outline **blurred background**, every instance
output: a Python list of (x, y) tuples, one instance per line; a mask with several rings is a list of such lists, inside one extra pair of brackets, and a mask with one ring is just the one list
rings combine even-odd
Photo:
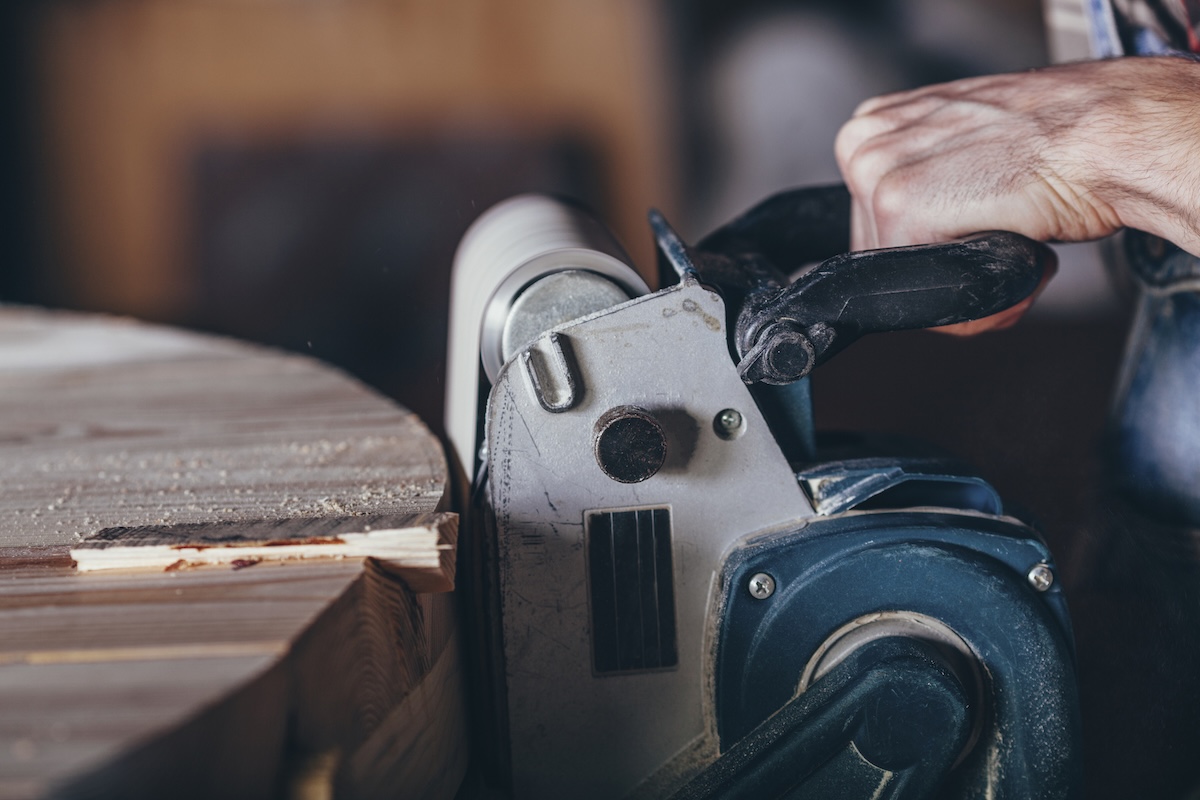
[[(612, 226), (647, 276), (654, 268), (645, 210), (659, 206), (686, 236), (694, 239), (773, 191), (799, 184), (838, 180), (831, 143), (858, 101), (874, 94), (972, 74), (1024, 69), (1047, 61), (1042, 16), (1037, 0), (695, 0), (122, 0), (10, 0), (2, 14), (3, 108), (0, 300), (126, 314), (260, 341), (330, 360), (418, 411), (434, 428), (440, 428), (448, 273), (455, 245), (470, 221), (492, 203), (519, 191), (551, 191), (580, 198)], [(1097, 280), (1068, 292), (1070, 314), (1103, 309), (1106, 290), (1093, 264), (1077, 271)]]

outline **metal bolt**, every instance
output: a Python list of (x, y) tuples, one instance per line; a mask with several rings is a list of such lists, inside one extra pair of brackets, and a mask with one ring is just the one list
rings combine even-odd
[(714, 419), (714, 429), (721, 438), (728, 439), (736, 438), (742, 431), (744, 420), (743, 415), (736, 409), (728, 408), (719, 412)]
[(751, 577), (748, 587), (750, 594), (755, 598), (761, 600), (769, 598), (775, 592), (776, 584), (774, 578), (768, 574), (764, 573), (758, 573)]
[(647, 480), (659, 471), (665, 462), (667, 447), (666, 435), (659, 421), (646, 410), (633, 406), (616, 406), (604, 413), (596, 423), (593, 444), (594, 455), (603, 472), (611, 478), (622, 483), (635, 483)]
[(1045, 563), (1039, 563), (1032, 568), (1027, 575), (1027, 579), (1032, 587), (1039, 592), (1045, 592), (1054, 584), (1054, 574), (1050, 566)]

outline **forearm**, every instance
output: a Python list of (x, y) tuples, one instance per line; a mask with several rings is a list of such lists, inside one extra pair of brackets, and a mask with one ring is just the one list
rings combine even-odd
[[(1180, 58), (1137, 59), (1136, 69), (1130, 69), (1132, 59), (1104, 63), (1100, 75), (1106, 87), (1105, 95), (1090, 112), (1083, 114), (1071, 138), (1080, 142), (1075, 155), (1075, 171), (1115, 213), (1121, 227), (1133, 227), (1162, 237), (1200, 257), (1200, 63)], [(1128, 80), (1131, 72), (1138, 82)]]
[(893, 246), (954, 237), (985, 229), (1005, 228), (1043, 240), (1077, 241), (1101, 237), (1127, 225), (1160, 235), (1200, 256), (1200, 64), (1178, 58), (1139, 58), (1074, 64), (1017, 74), (971, 79), (868, 100), (838, 135), (838, 159), (855, 201), (855, 246), (862, 247)]

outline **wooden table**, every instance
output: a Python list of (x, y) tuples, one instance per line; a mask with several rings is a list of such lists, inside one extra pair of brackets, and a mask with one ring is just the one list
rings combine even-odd
[[(453, 797), (466, 765), (465, 718), (452, 593), (457, 516), (445, 513), (447, 469), (439, 443), (416, 417), (346, 376), (307, 358), (121, 319), (0, 308), (0, 797)], [(94, 560), (115, 546), (134, 559), (110, 564)]]

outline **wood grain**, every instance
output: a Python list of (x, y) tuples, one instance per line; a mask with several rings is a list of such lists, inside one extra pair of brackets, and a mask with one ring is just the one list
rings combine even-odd
[[(452, 587), (457, 516), (440, 512), (447, 474), (440, 447), (419, 420), (355, 381), (314, 361), (232, 342), (107, 318), (0, 307), (0, 798), (83, 797), (268, 797), (295, 794), (295, 786), (352, 797), (395, 796), (398, 787), (387, 776), (410, 773), (415, 797), (449, 797), (462, 776), (466, 755), (453, 594), (426, 594)], [(415, 744), (402, 750), (358, 752), (384, 729), (404, 729)], [(141, 569), (95, 569), (118, 555)], [(418, 714), (407, 698), (423, 697)]]
[(336, 370), (306, 358), (241, 343), (107, 317), (8, 309), (0, 316), (0, 547), (71, 546), (105, 529), (235, 521), (423, 513), (434, 511), (443, 498), (447, 474), (440, 447), (422, 422)]

